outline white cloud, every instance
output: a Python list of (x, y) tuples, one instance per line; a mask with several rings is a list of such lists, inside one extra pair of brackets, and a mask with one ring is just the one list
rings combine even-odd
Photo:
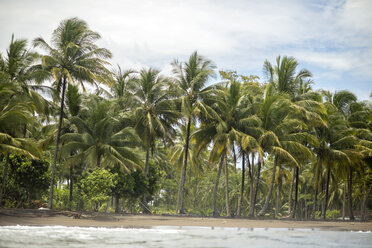
[(268, 1), (255, 0), (251, 1), (237, 0), (228, 1), (216, 0), (192, 0), (188, 1), (176, 0), (131, 0), (119, 1), (109, 0), (103, 1), (99, 0), (83, 1), (74, 0), (56, 1), (37, 0), (31, 1), (21, 1), (1, 0), (0, 5), (0, 50), (6, 50), (13, 32), (19, 37), (31, 39), (40, 35), (49, 40), (51, 33), (62, 19), (77, 16), (87, 21), (92, 29), (102, 34), (102, 40), (98, 43), (114, 53), (113, 64), (120, 64), (122, 68), (140, 68), (146, 65), (169, 70), (169, 62), (176, 58), (183, 60), (195, 50), (213, 60), (219, 68), (236, 70), (248, 74), (261, 74), (263, 61), (267, 59), (273, 61), (278, 54), (294, 56), (316, 70), (321, 68), (329, 72), (322, 72), (324, 82), (335, 79), (334, 75), (346, 73), (365, 79), (372, 76), (372, 24), (372, 0), (328, 1), (302, 1), (298, 0)]

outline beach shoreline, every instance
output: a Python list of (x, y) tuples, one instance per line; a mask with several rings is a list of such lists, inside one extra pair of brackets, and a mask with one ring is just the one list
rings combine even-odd
[(236, 228), (265, 228), (312, 229), (316, 229), (338, 231), (372, 231), (372, 222), (344, 221), (332, 221), (286, 220), (234, 218), (222, 218), (183, 216), (159, 215), (129, 215), (107, 214), (99, 214), (93, 213), (81, 214), (76, 212), (66, 211), (36, 210), (26, 209), (0, 209), (0, 226), (13, 226), (17, 225), (36, 226), (54, 226), (89, 227), (131, 228), (149, 228), (157, 226), (176, 227), (205, 227)]

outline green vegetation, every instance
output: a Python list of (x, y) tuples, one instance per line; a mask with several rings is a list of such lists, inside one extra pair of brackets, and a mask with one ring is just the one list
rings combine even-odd
[(77, 18), (62, 21), (53, 33), (50, 45), (42, 38), (34, 39), (33, 45), (42, 49), (43, 54), (34, 53), (25, 40), (11, 40), (10, 46), (0, 58), (0, 171), (1, 179), (0, 204), (5, 207), (41, 207), (82, 211), (100, 211), (122, 213), (182, 213), (210, 216), (286, 217), (308, 219), (336, 219), (340, 217), (355, 218), (354, 214), (364, 220), (372, 206), (372, 103), (359, 101), (352, 93), (342, 90), (333, 93), (322, 90), (312, 91), (312, 75), (308, 70), (300, 69), (295, 57), (278, 57), (275, 64), (265, 61), (263, 66), (267, 81), (261, 83), (257, 76), (240, 75), (234, 71), (219, 71), (221, 82), (211, 83), (215, 67), (211, 61), (194, 52), (186, 62), (172, 61), (173, 73), (167, 78), (154, 68), (136, 70), (112, 70), (108, 60), (112, 55), (107, 49), (98, 47), (96, 42), (101, 36), (90, 29), (85, 22)]

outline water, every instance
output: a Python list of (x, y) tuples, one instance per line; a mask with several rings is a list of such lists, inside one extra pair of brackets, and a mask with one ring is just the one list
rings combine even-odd
[(372, 232), (328, 231), (316, 229), (298, 229), (290, 230), (282, 228), (259, 229), (235, 228), (180, 227), (159, 227), (135, 229), (125, 228), (91, 228), (52, 226), (37, 227), (33, 226), (2, 226), (0, 229), (0, 247), (18, 248), (33, 247), (42, 248), (46, 247), (50, 248), (83, 247), (91, 248), (142, 247), (154, 248), (167, 247), (175, 247), (179, 248), (188, 247), (216, 247), (220, 248), (224, 247), (228, 248), (257, 247), (283, 248), (294, 247), (335, 247), (339, 248), (344, 247), (350, 248), (355, 247), (372, 247)]

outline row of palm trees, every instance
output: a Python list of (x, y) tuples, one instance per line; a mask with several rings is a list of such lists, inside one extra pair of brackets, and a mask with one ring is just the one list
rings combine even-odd
[[(88, 168), (121, 166), (125, 171), (142, 170), (147, 180), (150, 161), (161, 161), (158, 156), (165, 154), (172, 163), (180, 165), (180, 174), (177, 207), (179, 214), (185, 213), (185, 184), (188, 166), (199, 167), (203, 164), (215, 165), (217, 171), (213, 193), (213, 216), (221, 215), (217, 205), (218, 190), (222, 170), (224, 169), (226, 216), (232, 215), (229, 196), (229, 173), (233, 169), (229, 160), (233, 160), (234, 168), (241, 167), (240, 195), (236, 215), (240, 216), (245, 208), (250, 216), (264, 216), (271, 209), (277, 217), (283, 205), (281, 201), (283, 193), (288, 195), (288, 213), (295, 218), (301, 177), (307, 172), (305, 180), (312, 182), (310, 189), (313, 204), (312, 215), (313, 219), (319, 206), (320, 197), (323, 202), (322, 217), (326, 218), (327, 208), (332, 205), (329, 189), (332, 184), (344, 183), (348, 189), (349, 216), (353, 220), (353, 177), (363, 182), (362, 188), (366, 193), (362, 205), (364, 218), (371, 188), (372, 109), (369, 103), (357, 101), (356, 97), (348, 91), (331, 92), (311, 90), (311, 73), (304, 69), (298, 71), (298, 63), (295, 58), (278, 56), (274, 65), (265, 60), (264, 67), (268, 82), (260, 84), (257, 77), (238, 75), (235, 71), (219, 72), (223, 82), (211, 84), (210, 79), (215, 73), (215, 67), (211, 61), (194, 52), (186, 62), (173, 61), (173, 77), (165, 77), (158, 70), (151, 68), (137, 71), (119, 69), (113, 73), (108, 69), (111, 52), (95, 44), (101, 35), (89, 29), (87, 23), (77, 18), (63, 20), (53, 33), (50, 45), (42, 38), (34, 38), (33, 45), (45, 51), (42, 55), (29, 51), (25, 40), (12, 40), (6, 55), (0, 58), (0, 150), (5, 160), (2, 188), (0, 194), (0, 204), (3, 197), (10, 154), (21, 154), (34, 158), (41, 158), (46, 150), (54, 148), (48, 206), (52, 209), (57, 165), (69, 166), (71, 174), (76, 166)], [(290, 192), (282, 193), (283, 170), (293, 170)], [(263, 204), (257, 209), (260, 187), (266, 183), (268, 187)], [(148, 200), (149, 196), (145, 193), (142, 198), (143, 212), (149, 212)], [(86, 94), (86, 83), (96, 87), (96, 94)], [(261, 172), (271, 169), (268, 183), (262, 180)], [(249, 188), (249, 206), (244, 206), (245, 192)], [(70, 179), (70, 200), (72, 197), (73, 183)], [(250, 183), (246, 187), (246, 175)], [(210, 173), (204, 168), (204, 174)]]

